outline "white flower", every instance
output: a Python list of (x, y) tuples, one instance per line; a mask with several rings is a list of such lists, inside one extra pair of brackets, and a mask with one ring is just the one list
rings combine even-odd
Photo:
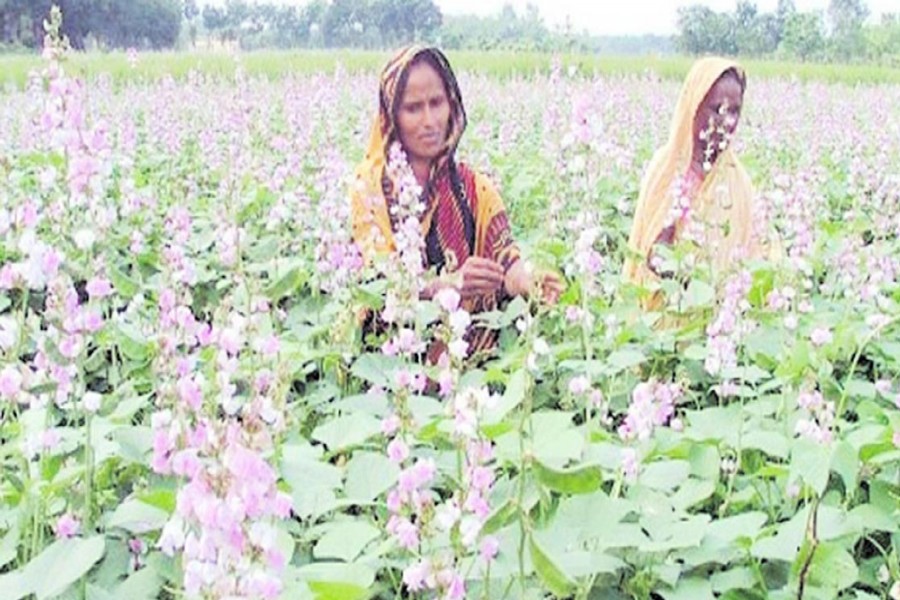
[(452, 357), (459, 359), (464, 359), (467, 355), (469, 343), (463, 339), (457, 339), (449, 343), (448, 348), (450, 353)]
[(96, 412), (101, 407), (102, 396), (98, 393), (91, 391), (87, 391), (82, 399), (82, 408), (86, 411), (92, 413)]
[(74, 240), (76, 247), (82, 250), (88, 250), (93, 246), (96, 240), (96, 234), (90, 229), (84, 228), (75, 233)]

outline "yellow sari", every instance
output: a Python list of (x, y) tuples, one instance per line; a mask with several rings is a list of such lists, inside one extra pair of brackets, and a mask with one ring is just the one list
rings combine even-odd
[[(455, 152), (466, 126), (466, 116), (456, 79), (444, 55), (435, 48), (413, 45), (402, 50), (386, 65), (380, 80), (379, 109), (374, 119), (364, 160), (357, 168), (350, 192), (351, 204), (352, 234), (366, 261), (371, 262), (375, 257), (395, 250), (393, 228), (389, 208), (395, 186), (386, 169), (390, 145), (399, 139), (394, 112), (399, 85), (413, 62), (426, 53), (444, 81), (451, 109), (447, 138), (441, 155), (433, 162), (424, 198), (426, 209), (421, 225), (426, 244), (425, 265), (446, 272), (456, 271), (469, 256), (488, 258), (508, 269), (519, 259), (519, 250), (512, 237), (504, 205), (495, 187), (488, 178), (455, 161)], [(470, 352), (491, 348), (496, 340), (495, 332), (477, 329), (470, 332)], [(463, 308), (473, 313), (494, 309), (502, 299), (499, 294), (464, 301)]]
[[(624, 264), (623, 279), (638, 285), (644, 285), (659, 278), (648, 266), (648, 257), (667, 223), (674, 202), (673, 184), (689, 170), (694, 146), (694, 118), (707, 94), (721, 76), (731, 69), (736, 73), (741, 84), (745, 88), (746, 75), (739, 64), (726, 58), (711, 57), (697, 60), (684, 82), (672, 121), (668, 142), (656, 152), (642, 181), (632, 229), (628, 244), (631, 251), (640, 258), (628, 258)], [(690, 198), (693, 218), (716, 226), (706, 230), (707, 258), (716, 273), (727, 271), (740, 258), (757, 257), (763, 255), (763, 249), (753, 238), (753, 187), (749, 175), (730, 146), (719, 155), (710, 172), (706, 174), (699, 188)], [(663, 295), (657, 292), (642, 302), (645, 310), (658, 310), (663, 304)], [(682, 233), (680, 225), (676, 224), (675, 239)]]

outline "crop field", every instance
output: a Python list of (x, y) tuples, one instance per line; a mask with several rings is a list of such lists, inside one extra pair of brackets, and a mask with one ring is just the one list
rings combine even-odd
[[(746, 264), (721, 278), (700, 268), (688, 280), (665, 280), (667, 328), (639, 308), (640, 289), (622, 282), (621, 271), (641, 176), (655, 148), (664, 143), (687, 59), (601, 59), (452, 53), (469, 119), (458, 158), (492, 178), (506, 203), (515, 237), (531, 264), (560, 273), (566, 289), (556, 306), (519, 299), (478, 318), (501, 332), (493, 355), (430, 364), (420, 349), (458, 334), (461, 311), (450, 298), (412, 302), (408, 320), (363, 337), (360, 314), (381, 310), (396, 286), (419, 286), (423, 278), (395, 262), (364, 264), (350, 237), (348, 185), (363, 154), (377, 103), (377, 71), (387, 54), (328, 54), (244, 56), (112, 55), (61, 63), (7, 56), (0, 110), (0, 598), (274, 598), (340, 600), (401, 598), (764, 599), (900, 599), (900, 76), (896, 70), (749, 63), (747, 92), (734, 146), (754, 180), (759, 219), (782, 244), (783, 257)], [(691, 247), (677, 247), (674, 258), (690, 264)]]

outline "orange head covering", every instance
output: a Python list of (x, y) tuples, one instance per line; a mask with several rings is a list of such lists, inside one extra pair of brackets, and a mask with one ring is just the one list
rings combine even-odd
[[(435, 179), (446, 175), (455, 160), (455, 152), (468, 122), (456, 77), (445, 55), (437, 48), (418, 45), (411, 45), (400, 50), (385, 66), (380, 77), (379, 106), (372, 125), (365, 158), (357, 168), (350, 193), (353, 236), (366, 259), (370, 260), (376, 255), (393, 249), (393, 238), (389, 214), (383, 186), (390, 146), (399, 139), (396, 116), (410, 68), (422, 60), (434, 67), (444, 82), (450, 109), (447, 137), (441, 154), (432, 163), (429, 181), (425, 188), (426, 201), (433, 192)], [(481, 254), (491, 218), (503, 210), (503, 204), (492, 185), (482, 175), (476, 175), (476, 181), (479, 198), (475, 219), (477, 232), (476, 254)], [(436, 203), (425, 202), (430, 205), (422, 220), (423, 234), (429, 230)]]

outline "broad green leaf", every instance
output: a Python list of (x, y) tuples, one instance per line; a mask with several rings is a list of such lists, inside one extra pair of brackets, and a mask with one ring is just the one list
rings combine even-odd
[(705, 501), (712, 496), (716, 489), (716, 482), (708, 480), (702, 480), (694, 478), (688, 478), (670, 498), (672, 506), (677, 510), (685, 511), (701, 502)]
[(539, 481), (551, 490), (569, 495), (588, 494), (598, 490), (603, 482), (603, 473), (598, 465), (581, 465), (567, 469), (556, 469), (552, 467), (543, 465), (540, 461), (534, 461), (535, 472)]
[(162, 578), (153, 567), (149, 565), (133, 573), (117, 588), (115, 597), (120, 598), (126, 598), (129, 600), (155, 600), (158, 598), (164, 582)]
[(108, 528), (120, 527), (134, 534), (140, 534), (161, 529), (168, 519), (169, 514), (165, 511), (135, 499), (125, 501), (117, 507), (106, 524)]
[(810, 566), (809, 579), (812, 584), (829, 590), (838, 591), (845, 589), (856, 583), (858, 575), (858, 568), (851, 554), (842, 545), (832, 542), (826, 542), (820, 544), (816, 549)]
[(32, 588), (27, 586), (23, 571), (20, 570), (8, 573), (0, 574), (0, 600), (19, 600), (32, 593)]
[(829, 466), (831, 462), (831, 450), (828, 446), (822, 445), (801, 437), (794, 441), (791, 454), (791, 479), (800, 478), (807, 484), (819, 495), (823, 493), (827, 485), (829, 476)]
[(753, 589), (758, 583), (752, 570), (747, 567), (736, 567), (726, 571), (715, 573), (710, 578), (713, 591), (720, 594), (730, 590), (739, 589)]
[(373, 353), (365, 353), (358, 357), (351, 368), (351, 373), (356, 377), (372, 384), (386, 389), (390, 388), (393, 382), (391, 375), (399, 363), (396, 359), (379, 354)]
[(317, 600), (361, 600), (368, 597), (368, 590), (375, 580), (375, 571), (364, 565), (353, 563), (327, 563), (322, 562), (309, 564), (297, 569), (296, 574), (299, 580), (306, 582)]
[(330, 559), (337, 559), (346, 562), (351, 562), (358, 556), (368, 544), (380, 536), (381, 531), (363, 520), (337, 523), (328, 527), (327, 531), (316, 544), (313, 550), (314, 557), (321, 560)]
[(680, 579), (675, 588), (671, 590), (660, 588), (655, 591), (666, 600), (714, 600), (712, 586), (709, 580), (696, 578)]
[(272, 283), (265, 291), (265, 295), (270, 299), (276, 301), (288, 296), (295, 294), (309, 279), (308, 273), (298, 268), (292, 268), (277, 280)]
[(650, 540), (638, 549), (645, 552), (663, 552), (676, 549), (694, 547), (699, 546), (708, 528), (709, 516), (705, 514), (691, 516), (685, 519), (680, 519), (670, 513), (652, 517), (646, 516), (641, 519), (640, 523), (650, 536)]
[(344, 491), (347, 498), (362, 503), (367, 503), (372, 501), (381, 494), (387, 491), (396, 481), (399, 471), (398, 467), (382, 454), (367, 452), (356, 452), (347, 465), (345, 486)]
[(768, 518), (766, 514), (761, 512), (747, 512), (741, 514), (712, 521), (709, 526), (707, 536), (722, 542), (728, 543), (742, 537), (746, 537), (751, 539), (755, 539), (765, 524)]
[(614, 375), (620, 372), (639, 365), (646, 361), (646, 356), (639, 350), (624, 349), (613, 352), (606, 361), (609, 366), (608, 371), (608, 375)]
[(20, 541), (20, 533), (17, 525), (13, 525), (3, 536), (2, 540), (0, 540), (0, 568), (5, 566), (16, 558), (18, 546)]
[(673, 490), (684, 482), (690, 474), (691, 466), (688, 461), (680, 460), (663, 460), (654, 462), (644, 467), (641, 472), (638, 479), (639, 483), (652, 489), (666, 491)]
[(554, 562), (541, 547), (532, 536), (529, 540), (529, 546), (531, 559), (536, 571), (545, 587), (552, 593), (558, 597), (566, 597), (571, 594), (575, 586), (575, 582), (570, 579)]
[(135, 296), (140, 290), (140, 283), (111, 263), (107, 270), (112, 284), (118, 294), (124, 298), (129, 300)]
[(45, 549), (24, 567), (24, 584), (41, 600), (58, 595), (88, 572), (103, 557), (106, 542), (104, 536), (99, 535), (89, 538), (74, 538), (56, 541)]
[(715, 298), (715, 292), (714, 288), (704, 281), (697, 279), (692, 279), (688, 285), (688, 287), (684, 294), (685, 308), (689, 309), (710, 307)]
[(852, 495), (856, 493), (857, 479), (861, 466), (856, 449), (844, 440), (839, 440), (835, 442), (831, 459), (831, 469), (840, 476), (843, 481), (848, 494)]
[(508, 382), (503, 394), (493, 407), (488, 410), (483, 420), (485, 425), (493, 425), (502, 421), (504, 417), (521, 404), (524, 399), (527, 389), (529, 376), (524, 369), (520, 369), (513, 373)]
[(760, 450), (770, 456), (778, 458), (786, 459), (790, 452), (790, 442), (782, 433), (755, 428), (744, 433), (742, 440), (743, 447), (749, 449), (755, 449)]
[(379, 420), (372, 416), (360, 413), (354, 413), (349, 415), (341, 416), (330, 420), (316, 428), (312, 433), (312, 438), (326, 445), (332, 452), (360, 445), (368, 439), (380, 433), (381, 429), (381, 424)]
[(720, 455), (716, 446), (705, 444), (691, 444), (688, 456), (691, 469), (689, 474), (702, 479), (718, 480), (720, 475), (721, 461)]
[(790, 520), (781, 523), (774, 528), (775, 534), (771, 536), (757, 538), (751, 549), (751, 555), (758, 558), (793, 562), (803, 542), (810, 508), (806, 507), (796, 513)]
[(684, 434), (690, 439), (701, 441), (709, 440), (726, 442), (730, 446), (737, 447), (738, 435), (741, 425), (740, 406), (733, 404), (726, 407), (712, 407), (696, 411), (686, 411), (685, 416), (686, 425)]

